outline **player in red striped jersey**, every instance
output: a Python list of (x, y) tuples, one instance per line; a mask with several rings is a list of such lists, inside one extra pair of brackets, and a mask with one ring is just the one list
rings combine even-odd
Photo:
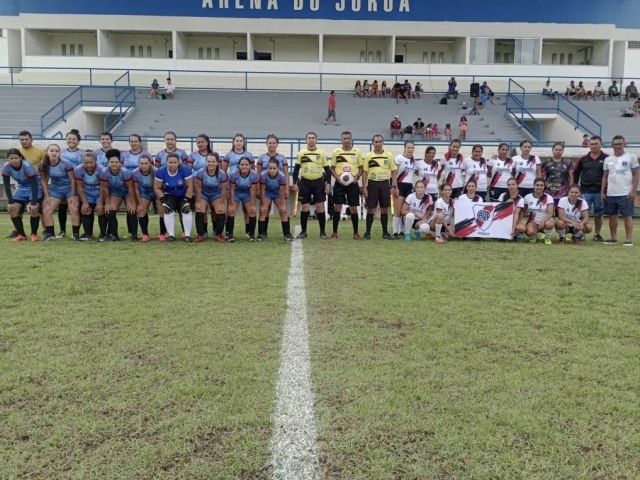
[(406, 141), (404, 147), (404, 151), (402, 155), (396, 156), (394, 161), (398, 168), (397, 172), (398, 192), (398, 197), (394, 198), (394, 215), (392, 225), (392, 237), (398, 240), (402, 231), (402, 211), (405, 200), (413, 191), (413, 176), (415, 169), (415, 161), (414, 157), (415, 145), (414, 141)]

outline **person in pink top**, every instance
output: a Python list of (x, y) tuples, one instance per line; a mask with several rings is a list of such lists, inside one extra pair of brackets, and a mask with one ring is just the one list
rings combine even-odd
[(330, 93), (328, 100), (328, 115), (322, 124), (327, 125), (327, 121), (332, 118), (335, 125), (339, 125), (336, 118), (336, 93), (334, 89)]

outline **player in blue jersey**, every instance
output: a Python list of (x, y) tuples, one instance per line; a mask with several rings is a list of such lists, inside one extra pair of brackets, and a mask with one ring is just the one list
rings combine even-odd
[(169, 237), (166, 239), (169, 241), (175, 241), (175, 216), (176, 212), (180, 212), (184, 226), (183, 229), (185, 236), (184, 240), (188, 243), (192, 242), (191, 231), (193, 224), (193, 218), (192, 214), (194, 189), (193, 184), (193, 172), (188, 166), (180, 164), (178, 156), (174, 154), (169, 154), (167, 158), (167, 163), (156, 172), (154, 183), (154, 191), (161, 203), (166, 226)]
[[(119, 241), (118, 229), (117, 212), (123, 202), (125, 202), (128, 216), (129, 230), (132, 231), (131, 216), (135, 217), (136, 211), (135, 194), (133, 188), (132, 173), (121, 165), (121, 152), (115, 148), (107, 152), (108, 164), (108, 168), (102, 171), (99, 176), (101, 185), (100, 198), (99, 203), (104, 206), (107, 218), (110, 235), (104, 240)], [(138, 237), (132, 236), (131, 241), (138, 241)]]
[(55, 144), (51, 144), (47, 148), (45, 156), (39, 167), (39, 171), (41, 178), (41, 182), (43, 193), (43, 221), (45, 228), (43, 240), (47, 241), (55, 238), (53, 223), (53, 212), (59, 207), (62, 202), (66, 201), (72, 216), (72, 223), (79, 226), (79, 208), (74, 175), (74, 168), (72, 164), (60, 158), (61, 150), (59, 146)]
[[(148, 211), (149, 207), (157, 201), (157, 198), (154, 191), (154, 182), (156, 170), (152, 163), (151, 155), (142, 154), (139, 159), (139, 167), (133, 171), (133, 176), (134, 190), (136, 195), (137, 215), (142, 233), (141, 242), (149, 242), (150, 238), (148, 228), (149, 222)], [(137, 236), (137, 224), (136, 231), (132, 234)]]
[(273, 202), (275, 202), (279, 212), (281, 221), (283, 234), (286, 241), (292, 241), (293, 239), (290, 230), (290, 224), (286, 201), (288, 197), (288, 178), (279, 170), (280, 164), (278, 158), (271, 158), (268, 163), (267, 169), (260, 175), (260, 186), (261, 196), (260, 217), (258, 225), (258, 235), (257, 240), (262, 241), (267, 238), (267, 218)]
[(99, 141), (102, 147), (94, 151), (96, 158), (97, 165), (101, 170), (107, 168), (108, 164), (108, 160), (106, 154), (112, 147), (113, 138), (111, 132), (102, 132), (99, 137)]
[(94, 213), (98, 213), (98, 220), (100, 231), (100, 237), (106, 237), (107, 221), (102, 204), (98, 207), (100, 195), (100, 181), (99, 176), (102, 169), (97, 166), (97, 156), (92, 152), (87, 151), (84, 155), (83, 164), (75, 168), (75, 175), (76, 187), (81, 204), (80, 209), (80, 218), (84, 233), (79, 239), (83, 241), (93, 240)]
[[(289, 179), (289, 167), (288, 162), (285, 156), (277, 152), (279, 141), (278, 137), (274, 134), (269, 134), (266, 138), (267, 151), (260, 156), (256, 164), (257, 166), (257, 173), (260, 175), (267, 170), (270, 159), (275, 158), (278, 162), (278, 170), (283, 173), (286, 179)], [(269, 215), (267, 215), (265, 221), (265, 232), (268, 231)], [(262, 192), (258, 192), (260, 197), (261, 193)]]
[[(244, 135), (240, 133), (234, 135), (232, 142), (232, 149), (224, 156), (222, 168), (227, 173), (229, 177), (238, 170), (240, 158), (247, 158), (250, 164), (251, 169), (255, 169), (255, 163), (254, 156), (246, 150), (246, 139)], [(245, 238), (249, 239), (249, 228), (248, 219), (249, 217), (247, 208), (244, 203), (242, 207), (245, 220)]]
[[(196, 144), (197, 150), (188, 155), (186, 161), (192, 170), (195, 178), (195, 174), (207, 166), (207, 158), (209, 154), (213, 153), (209, 136), (205, 134), (199, 134), (196, 138)], [(208, 238), (208, 224), (205, 210), (204, 227), (204, 238)], [(194, 190), (195, 188), (195, 179), (194, 181)], [(212, 211), (212, 217), (213, 215), (213, 209)]]
[(227, 242), (234, 242), (234, 227), (235, 217), (238, 205), (242, 205), (246, 212), (246, 217), (245, 223), (249, 226), (245, 228), (246, 238), (250, 241), (255, 241), (256, 213), (256, 193), (259, 183), (259, 178), (256, 172), (251, 169), (251, 163), (249, 158), (245, 157), (240, 159), (237, 171), (229, 176), (230, 186), (230, 197), (226, 222)]
[[(85, 152), (79, 148), (79, 146), (81, 139), (80, 132), (76, 129), (72, 129), (67, 133), (66, 138), (67, 148), (62, 150), (60, 157), (73, 165), (74, 168), (82, 164), (82, 159)], [(68, 206), (65, 200), (58, 206), (58, 217), (60, 226), (59, 237), (64, 237), (66, 234), (66, 229)]]
[(167, 131), (164, 136), (165, 148), (157, 153), (155, 157), (155, 166), (158, 168), (165, 165), (167, 156), (171, 153), (175, 153), (178, 157), (181, 163), (187, 159), (188, 155), (184, 149), (177, 148), (177, 138), (176, 134), (172, 131)]
[[(19, 242), (27, 240), (22, 218), (25, 208), (30, 213), (31, 241), (38, 241), (37, 233), (39, 225), (39, 216), (42, 210), (42, 192), (38, 175), (34, 167), (29, 163), (18, 149), (13, 148), (8, 150), (7, 155), (8, 160), (5, 164), (2, 171), (5, 195), (7, 199), (7, 208), (17, 235), (10, 241)], [(10, 183), (11, 178), (18, 184), (12, 195)]]
[(128, 170), (132, 172), (139, 166), (139, 160), (140, 156), (145, 155), (151, 158), (151, 154), (142, 148), (142, 140), (140, 135), (136, 134), (131, 134), (129, 137), (129, 141), (130, 149), (121, 152), (121, 160), (124, 167)]
[(227, 195), (228, 178), (226, 174), (220, 167), (219, 155), (215, 152), (211, 152), (207, 157), (207, 166), (196, 173), (196, 227), (198, 235), (195, 241), (200, 242), (205, 241), (206, 226), (205, 228), (207, 206), (211, 209), (212, 215), (215, 215), (214, 221), (216, 234), (214, 239), (219, 242), (226, 241), (222, 235), (224, 229), (225, 217), (225, 203)]

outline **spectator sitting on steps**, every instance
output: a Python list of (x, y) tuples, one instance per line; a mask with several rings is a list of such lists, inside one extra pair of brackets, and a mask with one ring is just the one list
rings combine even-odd
[(593, 91), (593, 97), (594, 101), (597, 100), (597, 96), (601, 96), (603, 101), (605, 100), (605, 91), (602, 85), (602, 81), (598, 81)]
[(558, 92), (554, 91), (550, 84), (550, 80), (547, 80), (542, 90), (542, 95), (547, 96), (548, 96), (552, 99), (553, 99), (557, 98), (555, 96)]
[(576, 89), (575, 98), (576, 100), (580, 100), (581, 98), (586, 99), (587, 97), (587, 93), (582, 81), (580, 81)]
[(608, 95), (611, 101), (612, 99), (613, 101), (613, 97), (620, 97), (620, 92), (616, 80), (613, 80), (612, 84), (608, 89)]
[(390, 124), (390, 131), (391, 139), (393, 139), (395, 135), (399, 135), (403, 137), (402, 125), (398, 115), (396, 115)]
[(633, 98), (638, 98), (638, 91), (634, 81), (631, 81), (629, 85), (626, 87), (625, 92), (625, 96), (626, 100), (629, 100)]
[(159, 84), (157, 79), (154, 79), (151, 85), (150, 93), (148, 97), (154, 99), (158, 96), (159, 92)]
[(175, 86), (172, 82), (171, 78), (167, 78), (167, 83), (165, 87), (165, 93), (166, 99), (172, 99), (175, 93)]
[(567, 97), (575, 96), (577, 88), (576, 90), (575, 82), (572, 80), (571, 80), (569, 85), (567, 85), (565, 94), (566, 94)]

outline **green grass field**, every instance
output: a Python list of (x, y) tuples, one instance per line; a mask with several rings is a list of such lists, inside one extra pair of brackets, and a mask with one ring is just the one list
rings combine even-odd
[[(313, 377), (322, 467), (326, 479), (632, 479), (640, 477), (640, 330), (637, 291), (638, 248), (609, 247), (588, 240), (583, 247), (534, 244), (455, 242), (440, 246), (430, 242), (381, 241), (353, 242), (343, 221), (339, 241), (319, 241), (314, 223), (304, 247)], [(270, 241), (260, 244), (129, 244), (77, 244), (67, 239), (50, 243), (1, 244), (4, 283), (0, 300), (0, 478), (167, 478), (256, 479), (269, 477), (269, 450), (290, 255), (276, 219), (271, 220)], [(0, 216), (0, 233), (9, 231), (9, 219)]]

